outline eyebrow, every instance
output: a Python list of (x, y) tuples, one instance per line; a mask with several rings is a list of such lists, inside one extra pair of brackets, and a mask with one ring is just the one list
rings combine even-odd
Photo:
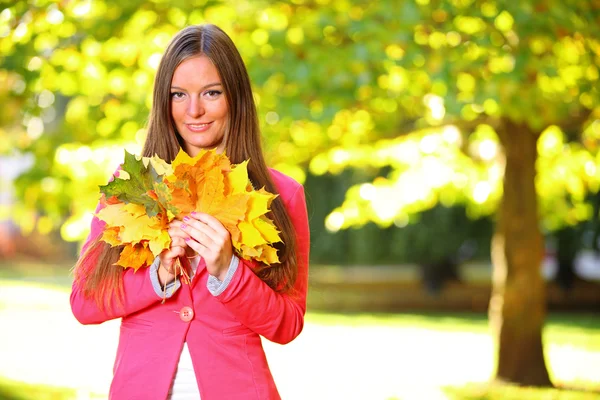
[[(219, 82), (214, 82), (216, 83), (211, 83), (206, 85), (201, 88), (201, 90), (204, 90), (211, 87), (217, 86), (221, 86), (223, 85)], [(175, 90), (173, 89), (180, 90), (185, 90), (185, 89), (178, 86), (171, 86), (171, 90)]]

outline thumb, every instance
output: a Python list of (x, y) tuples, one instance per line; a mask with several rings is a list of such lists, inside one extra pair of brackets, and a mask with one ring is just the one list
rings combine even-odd
[(173, 248), (163, 251), (159, 257), (162, 263), (167, 269), (171, 269), (177, 258), (185, 254), (185, 250), (181, 247), (173, 247)]

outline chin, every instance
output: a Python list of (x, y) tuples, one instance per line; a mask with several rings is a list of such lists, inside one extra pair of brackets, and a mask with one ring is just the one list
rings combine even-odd
[(222, 153), (224, 149), (224, 145), (221, 144), (223, 143), (189, 143), (188, 141), (188, 148), (193, 152), (197, 152), (200, 150), (209, 150), (216, 149), (218, 153)]

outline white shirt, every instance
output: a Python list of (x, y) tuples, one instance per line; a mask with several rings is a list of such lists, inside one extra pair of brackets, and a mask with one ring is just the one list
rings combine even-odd
[(180, 357), (175, 376), (170, 387), (167, 399), (172, 400), (197, 400), (201, 398), (200, 395), (194, 370), (189, 350), (186, 341), (184, 344)]
[[(175, 375), (168, 393), (167, 400), (197, 400), (201, 399), (190, 352), (186, 342), (184, 342), (177, 367)], [(209, 291), (216, 296), (223, 292), (228, 285), (237, 269), (240, 260), (233, 254), (225, 280), (222, 282), (212, 275), (208, 277), (207, 286)], [(190, 260), (192, 270), (194, 275), (198, 266), (200, 258), (197, 257)], [(157, 275), (155, 281), (158, 282)], [(190, 278), (193, 278), (193, 274)]]

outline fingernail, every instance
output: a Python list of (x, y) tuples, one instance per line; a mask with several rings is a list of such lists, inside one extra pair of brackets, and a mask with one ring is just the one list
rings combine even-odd
[(192, 239), (188, 237), (184, 239), (186, 242), (192, 241), (190, 240)]
[(193, 216), (197, 216), (197, 214), (194, 210), (193, 212), (191, 212), (192, 217)]
[(186, 215), (183, 219), (183, 221), (188, 221), (191, 219), (187, 216)]
[(187, 225), (186, 224), (182, 224), (181, 227), (183, 229), (187, 229)]

